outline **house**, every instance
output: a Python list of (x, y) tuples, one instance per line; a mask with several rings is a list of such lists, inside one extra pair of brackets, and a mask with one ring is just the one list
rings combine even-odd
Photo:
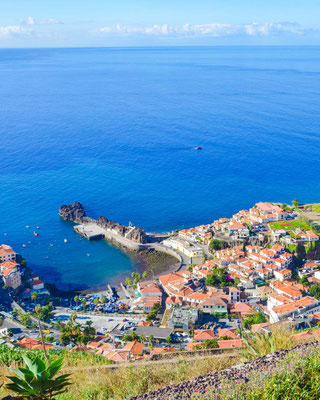
[(250, 314), (254, 313), (255, 309), (246, 303), (236, 303), (231, 305), (229, 310), (230, 314), (235, 314), (243, 318)]
[(214, 330), (210, 329), (202, 329), (204, 330), (199, 329), (194, 331), (194, 336), (193, 340), (196, 342), (203, 342), (207, 340), (211, 340), (215, 338)]
[(117, 349), (115, 350), (106, 350), (102, 352), (102, 355), (109, 360), (114, 362), (116, 363), (120, 363), (128, 361), (130, 357), (130, 354), (128, 350), (120, 349), (122, 350)]
[(220, 349), (226, 349), (241, 348), (243, 345), (243, 340), (238, 338), (239, 339), (223, 340), (218, 340), (217, 342)]
[(288, 269), (284, 269), (282, 270), (278, 270), (280, 271), (275, 270), (274, 273), (275, 278), (280, 280), (282, 282), (288, 279), (290, 279), (292, 275), (292, 271)]
[(240, 296), (241, 292), (239, 288), (231, 287), (229, 287), (229, 299), (230, 303), (235, 303), (240, 301)]
[(224, 337), (228, 337), (232, 339), (237, 339), (239, 338), (237, 334), (236, 333), (236, 328), (219, 328), (218, 331), (218, 335), (219, 339), (223, 338)]
[(250, 234), (250, 232), (248, 228), (244, 225), (238, 222), (231, 221), (228, 225), (228, 232), (229, 236), (235, 235), (240, 238), (244, 238), (249, 236)]
[(275, 307), (269, 311), (270, 318), (270, 322), (273, 323), (278, 322), (289, 317), (293, 317), (294, 315), (309, 314), (313, 314), (319, 311), (319, 307), (320, 303), (319, 301), (309, 296), (307, 296), (294, 301)]
[(38, 280), (33, 280), (32, 283), (31, 281), (32, 289), (36, 291), (37, 290), (39, 290), (44, 289), (44, 285), (43, 280), (42, 282), (39, 278)]
[(132, 355), (136, 356), (144, 354), (143, 353), (144, 347), (143, 343), (141, 343), (137, 341), (132, 341), (134, 342), (128, 342), (123, 348), (123, 350), (128, 350), (131, 356)]
[(208, 313), (212, 314), (217, 313), (227, 313), (228, 311), (227, 305), (227, 301), (219, 296), (214, 296), (205, 300), (201, 305), (202, 310), (204, 313)]
[(16, 259), (16, 252), (8, 245), (2, 244), (0, 247), (0, 262), (13, 261), (17, 260)]
[(182, 307), (180, 308), (172, 308), (168, 320), (168, 324), (169, 328), (176, 330), (187, 330), (192, 329), (198, 320), (198, 310), (194, 309), (190, 309), (189, 307)]
[[(17, 341), (17, 345), (22, 348), (33, 349), (42, 349), (42, 345), (40, 341), (29, 337), (25, 337), (22, 339)], [(54, 345), (45, 343), (46, 350), (47, 349), (49, 349), (53, 347), (53, 346)]]
[(21, 284), (21, 279), (20, 266), (14, 261), (7, 261), (0, 264), (0, 268), (2, 277), (5, 285), (14, 289), (17, 289)]
[(183, 239), (179, 238), (169, 238), (164, 240), (162, 243), (165, 246), (170, 247), (177, 250), (182, 252), (184, 254), (189, 258), (190, 258), (191, 263), (198, 263), (202, 261), (203, 257), (203, 251), (200, 247), (195, 244)]

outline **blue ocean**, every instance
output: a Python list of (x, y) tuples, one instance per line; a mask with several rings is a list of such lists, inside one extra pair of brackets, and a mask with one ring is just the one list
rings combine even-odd
[[(320, 202), (320, 47), (162, 47), (150, 48), (0, 49), (0, 184), (0, 241), (11, 245), (24, 256), (37, 274), (61, 288), (90, 288), (117, 281), (136, 268), (128, 255), (104, 242), (87, 242), (75, 234), (70, 223), (61, 220), (58, 215), (58, 206), (76, 201), (82, 202), (89, 216), (96, 217), (102, 215), (125, 224), (130, 221), (148, 231), (164, 231), (212, 222), (215, 218), (227, 216), (258, 201), (291, 202), (295, 197), (302, 202)], [(32, 235), (38, 225), (39, 237)]]

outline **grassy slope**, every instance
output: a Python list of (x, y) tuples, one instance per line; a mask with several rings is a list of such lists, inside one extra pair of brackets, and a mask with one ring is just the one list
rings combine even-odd
[[(274, 330), (272, 341), (269, 337), (258, 336), (254, 339), (248, 339), (246, 348), (238, 352), (237, 358), (227, 354), (189, 361), (181, 358), (174, 363), (156, 363), (144, 366), (137, 363), (129, 367), (120, 367), (116, 369), (105, 368), (106, 360), (102, 357), (98, 357), (91, 354), (73, 353), (66, 353), (64, 372), (70, 372), (74, 383), (67, 393), (57, 396), (55, 400), (94, 400), (123, 399), (166, 386), (175, 384), (215, 370), (221, 370), (233, 365), (264, 355), (282, 348), (291, 348), (296, 344), (292, 339), (292, 333), (282, 329)], [(9, 374), (6, 364), (15, 365), (21, 361), (21, 354), (26, 350), (18, 349), (11, 350), (0, 345), (0, 385), (6, 381), (4, 376)], [(4, 388), (0, 388), (0, 397), (9, 394)], [(34, 356), (42, 353), (39, 351), (27, 352)], [(50, 357), (54, 359), (58, 355), (51, 351)], [(237, 385), (235, 389), (243, 389), (241, 385)], [(238, 397), (224, 397), (230, 399)], [(224, 390), (223, 395), (228, 393)], [(234, 389), (231, 384), (231, 391)]]

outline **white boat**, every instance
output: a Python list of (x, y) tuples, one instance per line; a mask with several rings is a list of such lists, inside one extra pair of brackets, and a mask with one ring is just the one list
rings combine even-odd
[(64, 242), (67, 243), (67, 239), (64, 239)]
[(90, 253), (87, 253), (88, 258), (90, 255)]
[(27, 225), (26, 228), (30, 228), (31, 227)]

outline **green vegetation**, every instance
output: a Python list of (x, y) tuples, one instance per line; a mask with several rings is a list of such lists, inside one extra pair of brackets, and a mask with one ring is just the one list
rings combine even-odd
[(313, 204), (312, 207), (312, 211), (319, 213), (320, 213), (320, 203), (316, 203), (318, 204)]
[(270, 227), (274, 230), (284, 230), (288, 231), (293, 230), (299, 228), (306, 231), (311, 229), (310, 225), (307, 222), (299, 220), (294, 220), (290, 221), (281, 221), (270, 223)]
[(292, 200), (292, 204), (294, 207), (298, 207), (299, 205), (299, 201), (297, 199), (293, 199), (295, 200)]
[(157, 316), (161, 309), (161, 307), (160, 303), (156, 303), (151, 309), (150, 313), (148, 314), (146, 318), (147, 322), (153, 321), (157, 319)]
[(85, 344), (94, 339), (95, 333), (95, 329), (92, 325), (92, 321), (87, 321), (83, 324), (76, 323), (77, 314), (74, 311), (66, 324), (61, 323), (61, 321), (56, 321), (55, 328), (61, 331), (60, 339), (62, 343), (67, 344), (71, 343), (78, 344)]
[(309, 290), (310, 296), (315, 297), (318, 301), (320, 298), (320, 284), (316, 283), (317, 284), (312, 285)]
[(223, 268), (217, 268), (215, 269), (214, 269), (212, 274), (207, 276), (206, 281), (206, 285), (211, 286), (218, 286), (223, 287), (227, 286), (231, 286), (235, 283), (233, 281), (227, 278), (227, 274), (225, 269)]
[(33, 360), (24, 355), (23, 358), (25, 362), (25, 368), (11, 369), (17, 376), (10, 376), (6, 377), (12, 382), (7, 384), (6, 383), (6, 388), (16, 393), (23, 398), (29, 398), (33, 400), (40, 400), (53, 399), (53, 396), (66, 392), (66, 387), (70, 385), (70, 374), (65, 374), (55, 377), (62, 367), (63, 358), (59, 358), (47, 366), (41, 359), (37, 357)]
[(194, 350), (199, 350), (203, 349), (205, 350), (218, 348), (219, 346), (216, 340), (212, 339), (208, 339), (201, 343), (200, 343), (193, 347)]
[(220, 250), (224, 248), (225, 246), (225, 242), (224, 240), (212, 239), (209, 244), (209, 248), (211, 251), (214, 250)]
[(259, 311), (254, 314), (246, 317), (243, 321), (243, 324), (245, 328), (250, 329), (253, 324), (257, 324), (267, 322), (267, 319), (265, 315), (260, 311)]
[(318, 400), (320, 389), (320, 355), (319, 350), (316, 349), (305, 352), (296, 351), (289, 354), (287, 358), (279, 363), (273, 370), (266, 369), (252, 372), (249, 377), (250, 381), (245, 383), (235, 382), (227, 382), (219, 389), (214, 392), (208, 388), (207, 394), (195, 397), (195, 399), (208, 400), (216, 399), (223, 400)]

